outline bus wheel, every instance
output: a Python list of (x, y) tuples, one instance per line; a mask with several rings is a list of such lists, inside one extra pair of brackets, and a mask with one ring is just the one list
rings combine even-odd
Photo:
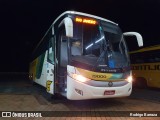
[(137, 78), (136, 81), (136, 87), (141, 88), (147, 88), (147, 81), (143, 78)]

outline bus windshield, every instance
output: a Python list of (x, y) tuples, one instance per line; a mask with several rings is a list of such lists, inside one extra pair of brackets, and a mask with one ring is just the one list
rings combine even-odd
[(74, 23), (74, 29), (73, 33), (74, 33), (73, 37), (70, 41), (71, 55), (71, 60), (74, 61), (82, 63), (95, 67), (103, 67), (115, 69), (118, 68), (128, 67), (129, 65), (128, 52), (122, 33), (119, 27), (118, 26), (111, 23), (100, 21), (99, 23), (92, 25), (90, 24)]

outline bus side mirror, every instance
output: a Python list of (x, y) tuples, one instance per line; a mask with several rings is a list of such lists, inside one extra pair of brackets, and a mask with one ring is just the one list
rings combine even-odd
[(64, 19), (65, 28), (66, 32), (66, 36), (69, 37), (73, 37), (73, 23), (71, 18), (67, 17)]
[(137, 38), (138, 46), (141, 47), (143, 46), (143, 39), (141, 35), (139, 33), (135, 32), (126, 32), (122, 34), (125, 36), (135, 36)]

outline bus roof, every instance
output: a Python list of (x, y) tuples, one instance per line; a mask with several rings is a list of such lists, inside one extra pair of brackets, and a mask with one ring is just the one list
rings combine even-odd
[(118, 24), (114, 22), (104, 18), (93, 15), (81, 12), (73, 11), (67, 11), (63, 12), (60, 16), (58, 16), (54, 22), (53, 23), (53, 24), (56, 23), (57, 20), (61, 17), (66, 14), (76, 14), (90, 17), (101, 20), (112, 23), (116, 25), (118, 25)]
[(142, 52), (156, 50), (160, 50), (160, 44), (158, 45), (157, 45), (146, 47), (143, 48), (138, 50), (129, 52), (129, 54)]

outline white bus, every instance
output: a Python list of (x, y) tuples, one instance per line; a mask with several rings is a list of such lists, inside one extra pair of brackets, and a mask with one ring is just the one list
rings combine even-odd
[(137, 40), (139, 46), (143, 46), (143, 42), (142, 38), (140, 34), (136, 32), (129, 32), (123, 33), (117, 24), (111, 21), (97, 16), (75, 11), (66, 11), (59, 16), (53, 23), (33, 52), (32, 61), (30, 64), (30, 78), (35, 82), (45, 87), (48, 93), (55, 95), (57, 93), (67, 97), (67, 99), (74, 100), (88, 99), (109, 98), (127, 96), (131, 95), (132, 87), (132, 75), (130, 67), (130, 61), (127, 48), (125, 41), (124, 36), (136, 36)]

